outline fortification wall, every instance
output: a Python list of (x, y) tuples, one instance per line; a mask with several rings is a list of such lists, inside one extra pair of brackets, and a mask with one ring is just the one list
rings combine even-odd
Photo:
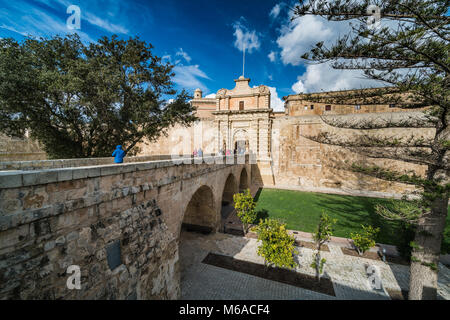
[[(272, 131), (272, 170), (274, 177), (275, 185), (292, 187), (294, 186), (306, 189), (330, 189), (372, 191), (393, 194), (400, 194), (414, 189), (410, 186), (399, 183), (394, 183), (341, 169), (354, 162), (361, 162), (402, 171), (413, 171), (419, 175), (425, 174), (426, 167), (401, 161), (386, 159), (372, 159), (350, 151), (341, 147), (317, 143), (305, 137), (317, 135), (321, 131), (333, 132), (344, 140), (355, 135), (355, 130), (334, 128), (325, 124), (319, 116), (306, 116), (296, 117), (288, 116), (274, 119)], [(376, 134), (388, 136), (409, 137), (414, 133), (418, 134), (416, 129), (394, 128), (376, 130)], [(368, 120), (381, 116), (374, 114), (350, 115)], [(423, 129), (419, 135), (426, 137), (434, 135), (434, 129)], [(408, 116), (408, 113), (401, 113), (401, 116)]]
[(182, 154), (192, 154), (193, 150), (197, 150), (201, 147), (204, 154), (212, 154), (216, 152), (215, 147), (215, 137), (217, 129), (213, 119), (207, 118), (202, 118), (201, 120), (189, 127), (177, 125), (169, 129), (166, 136), (162, 136), (155, 142), (150, 142), (146, 140), (142, 143), (138, 145), (141, 149), (140, 156), (149, 155), (159, 155)]
[(43, 150), (39, 143), (28, 138), (22, 139), (9, 137), (0, 133), (0, 161), (15, 161), (38, 160), (43, 160), (47, 159), (46, 154)]

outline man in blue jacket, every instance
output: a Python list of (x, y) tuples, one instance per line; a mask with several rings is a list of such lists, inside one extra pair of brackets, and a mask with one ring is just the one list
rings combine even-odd
[(114, 162), (117, 163), (123, 163), (123, 159), (125, 155), (125, 151), (122, 150), (122, 146), (120, 145), (118, 145), (112, 155), (114, 158), (115, 156)]

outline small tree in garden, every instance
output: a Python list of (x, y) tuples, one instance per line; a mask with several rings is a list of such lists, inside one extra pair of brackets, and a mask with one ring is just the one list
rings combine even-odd
[(328, 214), (322, 213), (318, 226), (317, 231), (313, 234), (313, 238), (317, 246), (317, 251), (313, 257), (313, 261), (310, 266), (316, 270), (316, 277), (319, 283), (320, 281), (320, 276), (323, 272), (323, 268), (327, 260), (323, 258), (321, 260), (320, 252), (321, 246), (331, 239), (333, 231), (333, 224), (336, 224), (337, 219), (331, 219)]
[(252, 196), (249, 189), (247, 189), (242, 193), (238, 193), (233, 195), (234, 205), (238, 216), (243, 224), (243, 230), (245, 234), (248, 232), (250, 224), (254, 222), (257, 216), (255, 209), (256, 205)]
[(366, 226), (362, 225), (363, 231), (360, 233), (351, 233), (351, 238), (356, 249), (359, 255), (363, 255), (367, 250), (376, 245), (375, 238), (377, 234), (380, 230), (379, 228), (374, 228), (370, 225), (366, 227)]
[(294, 254), (298, 253), (294, 248), (295, 241), (294, 237), (288, 234), (286, 229), (286, 225), (274, 219), (265, 219), (261, 220), (257, 228), (258, 240), (262, 242), (258, 249), (257, 253), (265, 259), (265, 265), (272, 265), (278, 267), (293, 268), (297, 265), (294, 259)]

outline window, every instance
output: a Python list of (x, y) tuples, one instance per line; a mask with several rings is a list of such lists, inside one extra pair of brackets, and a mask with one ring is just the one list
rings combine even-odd
[(331, 105), (326, 105), (325, 107), (325, 111), (331, 111)]
[(394, 108), (397, 106), (394, 104), (389, 104), (389, 108)]
[(304, 110), (308, 110), (308, 106), (306, 106), (305, 105)]
[(314, 105), (311, 105), (310, 108), (312, 110), (314, 110)]
[(355, 110), (361, 110), (361, 106), (359, 105), (355, 105)]
[(244, 101), (240, 101), (239, 104), (239, 110), (241, 110), (239, 111), (244, 110)]

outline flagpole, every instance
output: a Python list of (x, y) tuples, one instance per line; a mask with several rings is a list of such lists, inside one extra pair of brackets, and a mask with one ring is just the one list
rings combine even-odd
[(243, 50), (243, 72), (242, 76), (245, 77), (245, 45), (244, 43)]

